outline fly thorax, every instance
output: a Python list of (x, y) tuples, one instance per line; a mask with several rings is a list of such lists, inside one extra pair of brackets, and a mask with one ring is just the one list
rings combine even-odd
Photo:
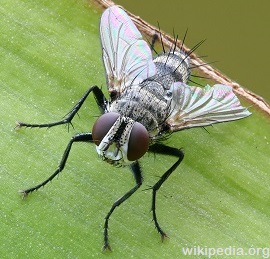
[(176, 82), (180, 82), (187, 83), (188, 80), (190, 75), (190, 59), (188, 55), (184, 52), (182, 51), (173, 51), (175, 52), (170, 52), (161, 54), (154, 59), (154, 62), (156, 66), (157, 70), (157, 75), (159, 76), (160, 80), (164, 80), (164, 84), (168, 85), (169, 88), (172, 82), (168, 82), (168, 77), (170, 77), (171, 81)]
[(129, 88), (115, 101), (110, 105), (110, 111), (119, 113), (124, 116), (131, 118), (135, 121), (141, 123), (147, 130), (151, 139), (155, 137), (160, 132), (162, 124), (168, 115), (168, 102), (164, 95), (165, 91), (161, 84), (157, 82), (149, 80), (145, 80), (142, 84), (137, 86), (133, 86)]

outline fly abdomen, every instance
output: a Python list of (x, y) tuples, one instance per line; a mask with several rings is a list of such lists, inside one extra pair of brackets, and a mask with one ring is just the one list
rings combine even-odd
[(175, 51), (173, 52), (163, 53), (158, 56), (153, 60), (156, 66), (157, 70), (156, 76), (160, 79), (159, 80), (163, 85), (166, 89), (169, 89), (172, 83), (176, 82), (180, 82), (187, 83), (188, 80), (190, 75), (190, 59), (188, 55), (184, 52), (182, 51)]

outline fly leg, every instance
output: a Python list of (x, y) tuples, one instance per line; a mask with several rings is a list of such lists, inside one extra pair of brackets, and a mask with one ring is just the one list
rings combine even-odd
[(152, 37), (152, 40), (150, 44), (150, 49), (153, 51), (157, 54), (158, 54), (154, 47), (156, 42), (157, 41), (159, 37), (157, 33), (154, 33)]
[(76, 113), (77, 113), (86, 99), (90, 93), (92, 91), (96, 100), (97, 104), (102, 112), (103, 113), (104, 113), (106, 106), (106, 99), (102, 91), (96, 86), (91, 86), (85, 93), (75, 105), (71, 110), (71, 111), (66, 114), (63, 119), (56, 122), (40, 124), (32, 124), (21, 122), (17, 122), (17, 126), (18, 128), (23, 127), (28, 127), (32, 128), (36, 127), (40, 128), (45, 127), (51, 127), (63, 124), (71, 124), (72, 128), (73, 127), (72, 122), (71, 122)]
[(156, 194), (159, 189), (161, 186), (178, 166), (184, 158), (184, 154), (182, 149), (179, 149), (171, 147), (161, 144), (153, 144), (149, 149), (150, 152), (158, 153), (166, 155), (170, 155), (173, 156), (178, 157), (178, 160), (165, 172), (155, 184), (151, 187), (152, 191), (152, 204), (151, 208), (153, 215), (153, 220), (156, 228), (159, 233), (160, 233), (162, 242), (167, 235), (166, 234), (160, 226), (156, 215)]
[(55, 172), (48, 178), (44, 181), (37, 185), (31, 188), (24, 190), (20, 191), (23, 195), (25, 197), (30, 193), (39, 189), (44, 186), (59, 174), (64, 168), (67, 160), (73, 143), (76, 142), (93, 142), (92, 135), (91, 133), (81, 133), (73, 136), (69, 142), (66, 148), (59, 165)]
[(111, 249), (108, 238), (108, 225), (109, 219), (111, 215), (117, 206), (119, 206), (133, 194), (141, 185), (143, 180), (140, 167), (138, 162), (137, 161), (130, 165), (130, 168), (134, 176), (136, 183), (136, 185), (130, 190), (120, 198), (116, 201), (114, 203), (105, 218), (104, 231), (104, 243), (103, 250), (107, 250), (105, 249), (111, 250)]

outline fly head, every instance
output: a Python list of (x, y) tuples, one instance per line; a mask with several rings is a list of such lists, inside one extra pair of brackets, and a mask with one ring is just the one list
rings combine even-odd
[(144, 126), (140, 123), (135, 121), (128, 117), (121, 116), (121, 115), (115, 112), (108, 112), (99, 117), (93, 126), (92, 132), (93, 140), (96, 145), (96, 149), (98, 154), (106, 161), (113, 164), (129, 164), (137, 160), (143, 156), (147, 151), (149, 147), (150, 141), (148, 132)]

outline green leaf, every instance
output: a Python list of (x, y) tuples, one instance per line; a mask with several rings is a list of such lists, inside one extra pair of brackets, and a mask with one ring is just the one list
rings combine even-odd
[[(71, 136), (78, 132), (89, 132), (99, 112), (91, 95), (81, 110), (79, 119), (77, 115), (73, 121), (75, 129), (60, 126), (48, 129), (14, 129), (16, 120), (32, 123), (40, 123), (56, 121), (63, 117), (88, 88), (93, 85), (101, 86), (106, 92), (106, 85), (101, 57), (98, 28), (101, 11), (86, 1), (81, 0), (41, 1), (5, 1), (1, 3), (0, 36), (1, 57), (0, 68), (1, 114), (1, 137), (0, 184), (1, 208), (0, 253), (2, 258), (77, 258), (102, 257), (103, 230), (104, 218), (114, 201), (134, 186), (134, 179), (128, 168), (115, 168), (99, 159), (93, 145), (76, 143), (73, 147), (66, 167), (59, 177), (42, 189), (23, 200), (17, 192), (41, 182), (53, 173)], [(162, 226), (170, 238), (163, 243), (153, 225), (151, 211), (151, 190), (143, 190), (154, 184), (176, 159), (165, 156), (145, 155), (141, 162), (144, 175), (144, 186), (126, 202), (116, 209), (110, 220), (109, 237), (113, 252), (105, 252), (105, 256), (120, 258), (133, 256), (137, 258), (170, 258), (183, 257), (183, 248), (196, 246), (217, 248), (236, 247), (248, 248), (269, 247), (270, 219), (270, 177), (269, 173), (270, 127), (269, 118), (251, 106), (252, 116), (241, 121), (216, 125), (205, 130), (200, 128), (176, 133), (166, 141), (168, 145), (178, 148), (185, 147), (185, 160), (164, 184), (157, 194), (157, 215)]]

